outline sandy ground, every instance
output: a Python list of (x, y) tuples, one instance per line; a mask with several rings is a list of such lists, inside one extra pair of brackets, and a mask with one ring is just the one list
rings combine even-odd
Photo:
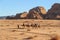
[[(51, 38), (57, 35), (58, 36), (58, 40), (60, 40), (60, 20), (31, 20), (25, 19), (27, 20), (0, 20), (0, 40), (51, 40)], [(22, 26), (22, 24), (33, 24), (34, 26), (35, 23), (40, 25), (40, 27), (35, 27), (29, 26), (31, 27)], [(18, 27), (19, 24), (19, 29)]]

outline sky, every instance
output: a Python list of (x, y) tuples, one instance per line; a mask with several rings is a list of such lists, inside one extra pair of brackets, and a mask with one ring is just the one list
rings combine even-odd
[(23, 12), (27, 11), (27, 12), (31, 9), (38, 6), (43, 6), (46, 10), (46, 11), (51, 8), (51, 6), (55, 3), (60, 3), (60, 0), (0, 0), (0, 16), (4, 16), (13, 15), (17, 15), (15, 14)]

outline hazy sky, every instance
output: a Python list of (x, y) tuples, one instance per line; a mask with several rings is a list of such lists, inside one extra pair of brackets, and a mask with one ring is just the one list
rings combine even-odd
[(50, 9), (53, 4), (56, 3), (60, 3), (60, 0), (0, 0), (0, 16), (1, 16), (14, 15), (18, 13), (25, 12), (23, 11), (28, 11), (32, 8), (38, 6), (44, 6), (46, 10)]

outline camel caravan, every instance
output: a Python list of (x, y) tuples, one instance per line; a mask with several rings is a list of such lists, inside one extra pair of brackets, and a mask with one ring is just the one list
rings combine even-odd
[(30, 23), (26, 22), (21, 25), (22, 26), (17, 25), (19, 29), (20, 28), (22, 27), (23, 28), (40, 28), (40, 24), (38, 23)]

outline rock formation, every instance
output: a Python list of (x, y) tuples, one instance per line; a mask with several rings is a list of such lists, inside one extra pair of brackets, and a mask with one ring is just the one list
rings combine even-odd
[(28, 12), (24, 12), (22, 13), (16, 14), (15, 19), (26, 19), (27, 13)]
[(16, 14), (15, 17), (13, 17), (7, 16), (7, 19), (44, 19), (46, 13), (46, 9), (45, 11), (44, 7), (36, 7), (32, 9), (28, 12), (30, 13), (25, 12)]
[(20, 17), (20, 18), (25, 19), (26, 19), (28, 13), (26, 12), (25, 12), (21, 14)]
[(45, 8), (40, 6), (33, 8), (29, 10), (29, 13), (25, 12), (16, 14), (14, 17), (10, 16), (7, 16), (6, 20), (7, 19), (60, 19), (60, 4), (59, 3), (55, 3), (51, 8), (51, 10), (50, 8), (46, 14), (46, 12)]
[(60, 19), (60, 4), (59, 3), (55, 3), (52, 7), (52, 8), (48, 10), (46, 17), (46, 18), (51, 19)]
[(14, 16), (7, 16), (6, 19), (26, 19), (27, 15), (27, 12), (22, 12), (24, 13), (19, 13)]
[(15, 19), (15, 16), (7, 16), (6, 19)]
[(36, 7), (32, 9), (31, 9), (28, 14), (27, 17), (29, 19), (43, 19), (45, 14), (46, 14), (46, 9), (45, 11), (44, 7)]

